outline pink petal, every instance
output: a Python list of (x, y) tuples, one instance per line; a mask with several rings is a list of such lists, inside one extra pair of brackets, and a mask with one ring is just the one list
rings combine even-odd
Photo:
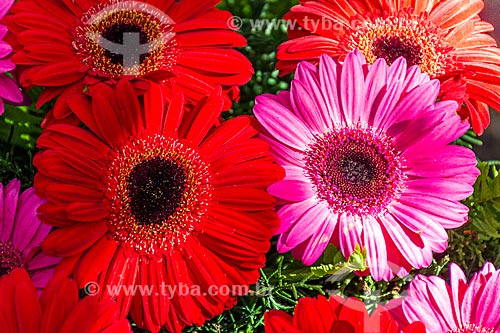
[[(9, 59), (0, 59), (0, 73), (5, 73), (11, 71), (15, 68), (15, 64)], [(2, 88), (5, 84), (6, 83), (1, 83)], [(2, 76), (4, 75), (0, 76), (0, 77), (4, 77)]]
[(459, 179), (447, 178), (436, 178), (430, 179), (414, 179), (405, 181), (408, 189), (404, 190), (408, 193), (422, 194), (427, 193), (432, 196), (446, 198), (452, 200), (462, 200), (468, 197), (473, 193), (473, 189), (471, 185), (463, 182)]
[(334, 230), (338, 220), (338, 215), (327, 212), (324, 221), (318, 225), (318, 227), (311, 237), (307, 241), (303, 243), (292, 251), (292, 255), (296, 258), (301, 258), (304, 265), (311, 265), (315, 263), (320, 257), (324, 252), (331, 239)]
[(268, 188), (268, 192), (272, 195), (279, 198), (290, 201), (301, 201), (306, 200), (316, 195), (311, 183), (293, 180), (283, 180), (273, 184)]
[(21, 183), (18, 179), (14, 179), (3, 189), (3, 220), (0, 226), (0, 242), (7, 242), (10, 238), (11, 234), (14, 224), (17, 208)]
[(36, 196), (34, 188), (29, 188), (22, 193), (19, 199), (18, 207), (15, 222), (15, 227), (14, 227), (11, 239), (18, 249), (23, 249), (26, 247), (37, 231), (40, 225), (40, 221), (37, 215), (37, 210), (43, 200)]
[(262, 95), (256, 98), (256, 104), (254, 108), (254, 114), (264, 128), (278, 140), (291, 147), (301, 150), (305, 149), (309, 143), (313, 140), (312, 134), (297, 116), (296, 116), (283, 106), (271, 98), (266, 95)]
[[(370, 68), (366, 76), (365, 83), (365, 93), (364, 91), (365, 99), (365, 106), (367, 110), (371, 112), (374, 104), (375, 100), (379, 94), (384, 92), (383, 88), (386, 86), (387, 80), (387, 65), (383, 59), (377, 59), (373, 65)], [(368, 122), (368, 117), (361, 119), (365, 122)]]
[(324, 102), (316, 100), (316, 96), (311, 95), (319, 90), (308, 91), (301, 81), (293, 80), (291, 86), (291, 102), (296, 115), (302, 120), (304, 125), (307, 126), (310, 131), (313, 135), (318, 135), (323, 133), (327, 127), (322, 117), (324, 106)]
[(319, 78), (321, 90), (325, 99), (325, 108), (323, 111), (326, 122), (329, 128), (333, 127), (336, 125), (346, 124), (346, 118), (340, 110), (338, 89), (339, 85), (339, 71), (341, 71), (341, 66), (330, 57), (325, 55), (320, 56), (319, 73)]
[(476, 307), (472, 309), (475, 313), (475, 324), (487, 328), (494, 328), (498, 326), (500, 322), (500, 270), (490, 276), (481, 294)]
[(429, 77), (426, 73), (422, 73), (419, 67), (419, 66), (416, 65), (411, 67), (407, 70), (406, 76), (404, 80), (403, 86), (403, 90), (405, 93), (408, 92), (414, 88), (425, 83), (430, 81)]
[(434, 104), (439, 92), (440, 85), (438, 80), (433, 80), (411, 90), (408, 94), (403, 97), (395, 107), (391, 117), (387, 119), (388, 123), (414, 118), (415, 116), (420, 114), (422, 110)]
[(450, 284), (452, 293), (452, 297), (453, 305), (454, 315), (458, 323), (463, 323), (461, 309), (461, 302), (465, 294), (467, 287), (467, 281), (466, 277), (464, 273), (456, 263), (451, 263), (449, 268)]
[(34, 256), (27, 264), (27, 269), (33, 271), (43, 270), (49, 267), (57, 265), (60, 261), (62, 257), (58, 257), (50, 256), (44, 252), (40, 252)]
[(362, 66), (365, 61), (364, 56), (357, 50), (348, 54), (345, 60), (342, 68), (340, 92), (342, 109), (348, 123), (354, 123), (359, 121), (359, 120), (367, 118), (365, 106), (365, 98), (363, 94), (364, 90), (364, 79), (363, 68)]
[(362, 222), (359, 217), (350, 215), (343, 213), (339, 217), (337, 232), (338, 241), (334, 239), (336, 243), (341, 250), (343, 254), (346, 258), (350, 256), (353, 253), (356, 246), (357, 245), (363, 246), (364, 245), (361, 240), (362, 228)]
[(387, 251), (386, 246), (380, 225), (374, 218), (370, 216), (363, 217), (363, 228), (364, 244), (367, 251), (367, 263), (370, 269), (370, 273), (376, 282), (377, 281), (384, 280), (389, 281), (394, 275), (388, 264)]
[[(4, 74), (0, 74), (0, 98), (2, 98), (10, 102), (17, 103), (23, 101), (23, 96), (16, 83), (11, 79), (5, 75)], [(0, 62), (0, 68), (1, 66), (1, 60)]]
[(443, 198), (430, 197), (424, 194), (420, 195), (410, 194), (404, 193), (399, 200), (402, 204), (424, 212), (429, 215), (432, 220), (447, 229), (460, 227), (467, 222), (468, 214), (468, 207), (454, 200), (450, 200)]
[(383, 226), (391, 240), (395, 243), (396, 247), (401, 254), (408, 262), (413, 267), (418, 268), (430, 265), (432, 258), (432, 250), (422, 242), (420, 236), (401, 226), (399, 221), (394, 218), (391, 214), (385, 214), (381, 219)]
[(285, 171), (285, 176), (284, 180), (295, 180), (305, 182), (309, 182), (309, 179), (305, 176), (303, 168), (295, 166), (285, 165), (283, 167)]
[[(435, 222), (426, 214), (400, 203), (395, 203), (389, 208), (389, 212), (400, 221), (404, 225), (412, 231), (422, 235), (422, 237), (439, 242), (444, 242), (448, 240), (448, 235), (443, 227)], [(434, 251), (444, 251), (446, 248), (435, 249), (433, 248)]]
[(404, 81), (407, 73), (407, 66), (406, 59), (403, 57), (399, 57), (390, 65), (388, 70), (387, 72), (387, 76), (388, 84), (392, 84), (393, 82), (400, 81)]
[(13, 4), (14, 2), (14, 0), (2, 0), (0, 3), (0, 19), (4, 17), (7, 13)]
[(305, 241), (320, 230), (322, 230), (329, 213), (328, 209), (320, 204), (309, 206), (307, 210), (303, 211), (299, 218), (293, 222), (288, 230), (280, 236), (278, 243), (278, 250), (281, 252), (289, 251)]
[[(294, 87), (295, 83), (292, 83), (291, 90), (299, 88), (308, 93), (304, 97), (305, 99), (302, 104), (310, 105), (315, 108), (317, 114), (311, 115), (313, 109), (302, 111), (304, 119), (312, 118), (311, 120), (319, 133), (323, 133), (327, 128), (331, 128), (333, 125), (332, 119), (327, 110), (330, 107), (327, 103), (324, 95), (326, 94), (320, 85), (320, 77), (317, 67), (308, 62), (302, 62), (298, 67), (294, 77), (296, 83), (300, 82), (299, 87)], [(298, 94), (293, 97), (300, 100), (302, 94), (297, 91)]]
[[(403, 300), (403, 310), (409, 322), (419, 320), (425, 323), (427, 330), (432, 333), (440, 333), (449, 331), (458, 327), (453, 322), (451, 324), (445, 319), (450, 317), (450, 314), (447, 315), (442, 313), (451, 310), (451, 305), (447, 308), (440, 308), (438, 304), (446, 304), (446, 300), (448, 293), (446, 285), (443, 280), (438, 278), (432, 279), (424, 276), (418, 275), (411, 283), (409, 291), (410, 296)], [(435, 279), (441, 280), (442, 283), (435, 281)], [(441, 300), (436, 300), (433, 295), (439, 298)]]
[(377, 104), (373, 106), (374, 109), (371, 113), (369, 119), (369, 123), (373, 125), (374, 127), (382, 129), (387, 129), (388, 126), (393, 125), (392, 121), (395, 116), (394, 111), (393, 111), (396, 105), (399, 101), (402, 90), (402, 86), (401, 81), (394, 81), (386, 86), (387, 91), (384, 93)]
[(259, 136), (265, 140), (269, 144), (271, 153), (275, 157), (276, 163), (283, 166), (286, 165), (291, 165), (301, 167), (304, 165), (303, 158), (303, 152), (297, 150), (284, 145), (281, 143), (261, 133)]
[(432, 178), (439, 177), (452, 177), (464, 173), (475, 172), (477, 162), (473, 151), (464, 147), (447, 145), (431, 150), (419, 155), (418, 157), (413, 155), (405, 155), (406, 159), (405, 163), (406, 167), (405, 175), (425, 178), (426, 177)]
[(12, 52), (12, 48), (9, 44), (0, 41), (0, 59), (4, 58)]
[(285, 204), (277, 211), (278, 216), (281, 222), (279, 230), (274, 234), (280, 234), (286, 232), (292, 225), (295, 221), (299, 219), (302, 214), (312, 206), (313, 206), (318, 202), (312, 198), (311, 199), (297, 202), (293, 203)]

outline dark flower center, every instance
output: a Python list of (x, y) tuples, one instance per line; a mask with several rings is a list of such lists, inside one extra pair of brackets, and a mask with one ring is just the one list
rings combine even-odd
[(376, 40), (373, 44), (373, 49), (372, 51), (375, 57), (385, 59), (390, 66), (398, 57), (403, 57), (407, 60), (408, 67), (421, 64), (423, 57), (422, 51), (419, 45), (416, 45), (415, 42), (408, 38), (404, 38), (395, 36), (386, 36)]
[(380, 190), (384, 188), (384, 184), (386, 179), (387, 162), (382, 154), (379, 153), (375, 147), (362, 143), (346, 141), (327, 151), (325, 155), (324, 174), (323, 178), (330, 186), (338, 189), (345, 195), (351, 196), (358, 199), (376, 196)]
[[(109, 26), (102, 33), (102, 37), (107, 40), (116, 44), (124, 45), (124, 37), (127, 33), (132, 36), (136, 35), (137, 45), (129, 42), (128, 44), (123, 46), (128, 48), (127, 52), (134, 53), (140, 55), (140, 63), (144, 62), (144, 61), (149, 55), (149, 53), (142, 53), (139, 47), (148, 43), (148, 34), (143, 31), (142, 27), (136, 25), (125, 23), (120, 23)], [(105, 50), (105, 56), (110, 59), (111, 63), (123, 65), (123, 54), (114, 53), (109, 50)]]
[(129, 192), (131, 211), (138, 223), (142, 225), (161, 224), (176, 212), (181, 203), (186, 184), (186, 176), (184, 168), (176, 162), (156, 157), (142, 162), (135, 167), (130, 174), (128, 180), (127, 188)]
[(11, 243), (6, 243), (0, 242), (0, 276), (8, 274), (15, 268), (20, 268), (24, 267), (23, 262), (23, 258), (20, 252), (16, 249), (14, 247)]
[(355, 127), (353, 128), (344, 128), (325, 133), (310, 145), (306, 153), (306, 174), (315, 186), (318, 199), (326, 200), (332, 210), (340, 212), (348, 212), (359, 215), (380, 213), (394, 198), (399, 196), (404, 185), (404, 177), (402, 173), (399, 158), (393, 148), (390, 139), (382, 134), (376, 133), (368, 128)]
[(375, 172), (375, 168), (369, 156), (367, 156), (361, 151), (346, 154), (344, 158), (339, 163), (335, 163), (340, 176), (343, 178), (340, 182), (345, 183), (361, 186), (368, 184), (374, 177)]
[(418, 15), (409, 15), (406, 10), (387, 17), (378, 17), (362, 19), (358, 24), (354, 24), (348, 30), (340, 42), (339, 49), (347, 51), (357, 49), (365, 56), (367, 64), (372, 64), (378, 59), (385, 59), (388, 64), (392, 64), (398, 57), (405, 57), (408, 66), (418, 65), (421, 71), (434, 78), (447, 72), (447, 68), (453, 65), (451, 52), (454, 48), (444, 38), (445, 32), (429, 20), (426, 14)]
[(83, 64), (87, 66), (90, 72), (99, 76), (118, 78), (125, 76), (141, 77), (157, 71), (167, 72), (172, 70), (176, 63), (179, 50), (175, 37), (173, 20), (162, 10), (144, 2), (130, 1), (114, 1), (106, 5), (102, 4), (91, 8), (81, 19), (81, 24), (76, 27), (75, 38), (73, 44)]

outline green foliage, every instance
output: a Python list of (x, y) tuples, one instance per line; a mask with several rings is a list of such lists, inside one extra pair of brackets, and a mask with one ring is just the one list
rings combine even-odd
[(482, 146), (483, 144), (482, 140), (481, 140), (475, 132), (471, 129), (469, 129), (463, 136), (457, 139), (454, 143), (458, 145), (459, 145), (472, 149), (476, 146)]
[(480, 238), (487, 240), (500, 238), (500, 178), (498, 170), (495, 166), (491, 166), (487, 163), (481, 163), (479, 167), (481, 174), (478, 178), (474, 186), (474, 194), (467, 202), (470, 209), (469, 218), (471, 223), (470, 228), (478, 232)]
[[(48, 106), (41, 110), (37, 110), (34, 103), (27, 106), (17, 106), (5, 105), (5, 112), (0, 118), (0, 181), (5, 184), (14, 178), (20, 179), (24, 188), (31, 186), (35, 171), (32, 164), (32, 158), (36, 150), (36, 141), (41, 132), (40, 125), (44, 115), (47, 111)], [(34, 89), (30, 92), (30, 96), (35, 102), (42, 89)]]
[(287, 39), (286, 34), (286, 26), (281, 20), (282, 16), (298, 1), (288, 0), (224, 0), (219, 7), (230, 11), (235, 18), (241, 18), (241, 28), (239, 32), (247, 38), (248, 46), (241, 50), (249, 59), (252, 63), (255, 71), (255, 74), (248, 84), (240, 88), (240, 99), (238, 103), (234, 103), (233, 107), (224, 116), (228, 118), (243, 114), (250, 114), (254, 104), (255, 97), (263, 93), (275, 94), (281, 90), (285, 90), (289, 88), (290, 76), (283, 78), (278, 77), (278, 72), (275, 68), (276, 60), (276, 50), (279, 45)]

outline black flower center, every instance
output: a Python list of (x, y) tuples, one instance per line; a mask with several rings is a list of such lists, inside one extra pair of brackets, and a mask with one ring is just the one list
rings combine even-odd
[(387, 163), (383, 156), (377, 152), (375, 147), (365, 146), (359, 143), (353, 142), (346, 142), (335, 147), (327, 152), (325, 164), (325, 179), (329, 178), (331, 182), (331, 186), (335, 187), (345, 194), (358, 198), (375, 196), (382, 186), (386, 177)]
[(344, 180), (349, 183), (360, 186), (368, 184), (374, 177), (375, 173), (374, 167), (371, 162), (369, 158), (363, 154), (359, 153), (355, 153), (351, 154), (347, 154), (343, 160), (339, 162), (338, 168), (340, 172), (343, 176)]
[(4, 243), (0, 242), (0, 276), (2, 276), (10, 273), (13, 269), (18, 268), (23, 268), (23, 259), (21, 253), (17, 250), (14, 247), (11, 243)]
[(408, 38), (404, 38), (395, 36), (388, 36), (380, 38), (373, 43), (373, 53), (376, 58), (383, 58), (390, 65), (399, 57), (403, 57), (407, 60), (408, 67), (421, 64), (423, 57), (422, 51), (420, 46), (416, 45), (413, 41)]
[[(141, 26), (125, 23), (117, 23), (108, 27), (102, 32), (102, 36), (104, 39), (113, 43), (123, 45), (127, 54), (135, 54), (140, 55), (140, 61), (139, 66), (149, 55), (149, 53), (145, 53), (141, 51), (141, 45), (144, 45), (148, 43), (148, 34), (144, 32)], [(124, 53), (113, 53), (111, 50), (105, 49), (105, 56), (110, 59), (111, 63), (123, 65), (124, 61), (123, 57)], [(125, 38), (128, 34), (131, 38)]]
[(160, 224), (167, 220), (171, 215), (175, 213), (181, 203), (183, 196), (187, 178), (184, 168), (174, 161), (162, 159), (157, 157), (140, 163), (133, 169), (129, 176), (127, 186), (131, 207), (131, 212), (134, 216), (137, 222), (142, 225)]

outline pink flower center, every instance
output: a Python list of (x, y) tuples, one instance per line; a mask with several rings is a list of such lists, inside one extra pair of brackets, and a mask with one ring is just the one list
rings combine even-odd
[(494, 333), (496, 329), (491, 328), (487, 328), (475, 325), (475, 324), (470, 323), (465, 325), (461, 327), (454, 330), (451, 330), (445, 333)]
[(110, 208), (109, 229), (113, 238), (135, 252), (154, 256), (171, 250), (184, 243), (201, 222), (207, 210), (212, 193), (211, 178), (207, 166), (196, 151), (175, 139), (164, 137), (160, 135), (146, 135), (142, 137), (132, 139), (112, 156), (106, 178), (105, 196)]
[(316, 189), (317, 196), (321, 199), (327, 201), (331, 209), (337, 212), (347, 212), (358, 215), (371, 215), (380, 213), (395, 199), (400, 195), (404, 185), (404, 176), (401, 170), (400, 159), (392, 145), (392, 141), (384, 134), (376, 132), (372, 129), (358, 126), (332, 130), (324, 134), (308, 147), (306, 154), (306, 174), (312, 181)]
[(0, 242), (0, 276), (8, 274), (15, 268), (20, 268), (24, 267), (23, 262), (23, 258), (20, 252), (9, 242), (6, 243)]

